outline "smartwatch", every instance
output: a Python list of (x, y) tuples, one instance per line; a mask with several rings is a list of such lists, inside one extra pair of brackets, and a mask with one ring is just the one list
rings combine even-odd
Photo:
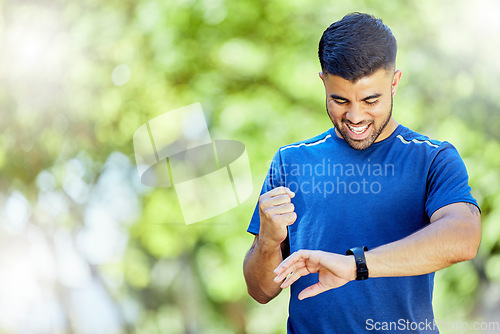
[(364, 252), (369, 250), (366, 246), (362, 246), (364, 247), (355, 247), (350, 249), (346, 251), (346, 255), (354, 255), (355, 260), (356, 264), (356, 280), (361, 281), (359, 280), (364, 280), (368, 279), (369, 275), (368, 269), (366, 263)]

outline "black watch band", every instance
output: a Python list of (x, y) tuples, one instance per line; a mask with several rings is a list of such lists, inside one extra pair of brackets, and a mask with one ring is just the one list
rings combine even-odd
[(368, 279), (369, 275), (368, 269), (366, 263), (364, 252), (369, 250), (366, 246), (362, 246), (364, 247), (355, 247), (350, 249), (346, 251), (346, 255), (354, 255), (355, 260), (356, 264), (356, 273), (357, 275), (356, 280), (364, 280)]

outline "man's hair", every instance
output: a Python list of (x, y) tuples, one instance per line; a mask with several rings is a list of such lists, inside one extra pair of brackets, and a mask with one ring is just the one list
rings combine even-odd
[(397, 48), (396, 40), (391, 31), (381, 20), (367, 14), (361, 13), (351, 13), (329, 26), (324, 32), (319, 43), (318, 55), (323, 73), (326, 73), (338, 76), (350, 81), (355, 82), (364, 77), (372, 74), (382, 68), (388, 70), (395, 67)]

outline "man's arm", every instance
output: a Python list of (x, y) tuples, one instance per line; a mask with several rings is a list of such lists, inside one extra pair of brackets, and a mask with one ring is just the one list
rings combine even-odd
[(268, 302), (278, 295), (282, 290), (280, 287), (281, 282), (277, 283), (274, 281), (275, 275), (273, 271), (283, 260), (286, 256), (284, 252), (286, 251), (285, 240), (279, 247), (270, 247), (265, 245), (265, 242), (261, 242), (258, 235), (256, 235), (253, 243), (244, 260), (244, 274), (247, 285), (248, 293), (257, 301), (263, 304)]
[[(481, 239), (481, 222), (478, 208), (472, 204), (460, 202), (448, 205), (437, 210), (432, 216), (429, 225), (405, 238), (376, 248), (365, 253), (366, 260), (370, 277), (411, 276), (426, 274), (445, 268), (455, 263), (472, 259), (476, 255)], [(319, 272), (319, 282), (300, 293), (299, 298), (307, 298), (344, 284), (355, 278), (355, 268), (353, 257), (318, 251), (302, 250), (293, 254), (280, 264), (275, 270), (277, 282), (281, 282), (284, 278), (291, 274), (282, 284), (281, 288), (286, 288), (302, 276), (315, 272)]]
[(280, 284), (274, 281), (275, 275), (273, 271), (288, 254), (287, 226), (294, 223), (297, 217), (294, 211), (294, 207), (290, 200), (296, 195), (287, 188), (281, 187), (272, 190), (259, 197), (260, 234), (256, 235), (253, 243), (244, 260), (244, 274), (247, 285), (248, 292), (254, 299), (260, 303), (267, 303), (275, 297), (281, 292)]
[(366, 260), (369, 270), (370, 277), (405, 276), (411, 276), (431, 273), (456, 263), (469, 260), (475, 257), (481, 240), (481, 222), (479, 210), (475, 205), (468, 203), (454, 203), (438, 209), (431, 217), (431, 224), (406, 238), (374, 249), (365, 254)]

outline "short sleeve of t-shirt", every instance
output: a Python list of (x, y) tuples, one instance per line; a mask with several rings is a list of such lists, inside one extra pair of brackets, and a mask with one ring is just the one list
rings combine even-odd
[[(270, 166), (262, 187), (261, 195), (277, 187), (285, 185), (283, 174), (281, 158), (280, 151), (278, 150), (273, 159)], [(249, 227), (247, 231), (253, 234), (259, 234), (260, 226), (259, 208), (257, 203), (256, 207), (252, 216), (251, 221)]]
[(427, 187), (426, 212), (429, 219), (434, 212), (440, 208), (453, 203), (461, 202), (465, 202), (473, 204), (479, 208), (478, 204), (471, 194), (471, 189), (468, 183), (468, 174), (464, 163), (454, 146), (447, 142), (443, 142), (439, 150), (431, 164), (427, 180)]

